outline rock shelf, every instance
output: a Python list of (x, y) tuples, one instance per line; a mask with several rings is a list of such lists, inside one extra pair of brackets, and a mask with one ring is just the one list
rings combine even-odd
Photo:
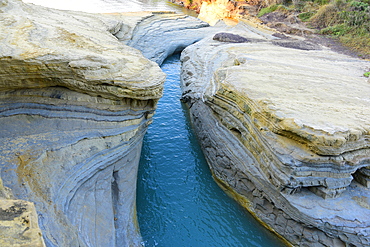
[[(280, 39), (264, 30), (246, 25), (242, 22), (234, 28), (219, 23), (213, 27), (195, 18), (170, 13), (90, 14), (79, 12), (55, 10), (38, 6), (25, 4), (17, 0), (2, 0), (0, 4), (0, 110), (0, 158), (1, 178), (14, 195), (0, 183), (1, 210), (26, 213), (21, 218), (29, 219), (28, 245), (36, 246), (141, 246), (135, 215), (136, 173), (143, 137), (155, 111), (157, 101), (162, 95), (162, 86), (165, 76), (158, 66), (166, 57), (187, 47), (182, 54), (182, 78), (183, 100), (188, 103), (194, 125), (208, 162), (217, 181), (230, 190), (239, 201), (268, 227), (294, 245), (307, 246), (368, 246), (370, 242), (370, 143), (369, 80), (362, 75), (369, 66), (369, 62), (334, 53), (328, 49), (303, 40), (288, 38)], [(18, 213), (12, 222), (19, 227), (17, 231), (24, 231), (25, 221), (19, 225)], [(18, 240), (14, 234), (7, 241), (10, 246)], [(41, 233), (36, 223), (36, 210)], [(213, 35), (223, 32), (215, 40)]]
[[(143, 137), (155, 111), (156, 103), (161, 96), (165, 75), (156, 64), (142, 56), (141, 52), (124, 44), (117, 36), (129, 40), (136, 23), (152, 14), (144, 13), (138, 15), (104, 15), (56, 10), (33, 5), (28, 5), (16, 0), (9, 0), (0, 2), (0, 126), (0, 156), (1, 176), (6, 186), (12, 189), (15, 198), (35, 202), (35, 209), (32, 203), (23, 201), (25, 210), (33, 211), (31, 221), (34, 227), (37, 220), (47, 246), (117, 246), (140, 246), (141, 240), (136, 221), (136, 175)], [(31, 242), (40, 238), (40, 231), (35, 230), (24, 233), (29, 237), (22, 240), (20, 233), (3, 238), (2, 246), (11, 246), (15, 243), (20, 243), (24, 246), (43, 246)]]
[(369, 146), (370, 122), (369, 101), (370, 89), (368, 80), (362, 75), (370, 62), (352, 58), (332, 52), (323, 46), (313, 49), (302, 49), (302, 45), (290, 47), (280, 46), (274, 36), (259, 37), (256, 33), (241, 32), (236, 29), (234, 35), (239, 34), (252, 41), (238, 44), (218, 41), (209, 37), (185, 49), (181, 58), (183, 62), (182, 77), (183, 99), (188, 102), (195, 127), (211, 168), (216, 178), (234, 191), (249, 210), (275, 231), (294, 245), (305, 246), (336, 246), (352, 244), (356, 246), (367, 246), (370, 240), (370, 197), (368, 184), (369, 178), (370, 151)]

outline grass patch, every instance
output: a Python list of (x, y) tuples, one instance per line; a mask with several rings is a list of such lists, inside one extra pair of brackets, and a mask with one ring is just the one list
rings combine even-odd
[(342, 44), (363, 55), (370, 56), (370, 32), (364, 27), (356, 27), (350, 26), (344, 23), (338, 25), (332, 26), (321, 30), (322, 34), (330, 35), (338, 39)]
[(288, 8), (289, 7), (279, 4), (275, 4), (261, 9), (257, 15), (257, 17), (260, 17), (264, 15), (275, 11), (279, 11), (285, 13), (286, 13), (292, 10)]
[(278, 9), (279, 5), (272, 5), (261, 9), (257, 15), (257, 17), (260, 17), (266, 14), (276, 11)]
[(310, 19), (315, 13), (316, 12), (304, 12), (299, 14), (298, 13), (298, 17), (301, 21), (305, 22), (308, 22)]
[(322, 28), (320, 33), (330, 35), (336, 37), (344, 45), (358, 52), (367, 56), (370, 56), (370, 4), (364, 1), (368, 1), (370, 0), (356, 1), (352, 1), (346, 2), (342, 0), (337, 0), (331, 4), (332, 22), (325, 22), (325, 20), (330, 20), (329, 16), (318, 16), (318, 23), (314, 15), (310, 20), (310, 24), (318, 28)]
[[(293, 14), (297, 12), (297, 16), (301, 21), (306, 22), (309, 27), (318, 29), (320, 33), (332, 36), (336, 38), (344, 45), (366, 56), (370, 56), (370, 0), (280, 0), (270, 1), (266, 0), (260, 2), (263, 7), (259, 12), (257, 16), (260, 17), (266, 14), (276, 11)], [(265, 6), (266, 2), (270, 2), (270, 6)]]

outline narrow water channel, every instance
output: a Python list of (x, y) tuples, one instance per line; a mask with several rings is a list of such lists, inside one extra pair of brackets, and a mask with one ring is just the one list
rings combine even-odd
[(180, 101), (181, 92), (179, 80), (180, 66), (179, 55), (174, 55), (166, 60), (162, 66), (163, 71), (167, 74), (167, 80), (165, 84), (164, 96), (159, 102), (153, 123), (149, 128), (144, 140), (141, 160), (138, 177), (138, 186), (137, 209), (139, 223), (145, 246), (178, 247), (197, 247), (210, 246), (215, 247), (238, 246), (284, 246), (279, 239), (265, 229), (244, 209), (222, 191), (214, 181), (212, 177), (202, 152), (190, 124), (187, 111)]

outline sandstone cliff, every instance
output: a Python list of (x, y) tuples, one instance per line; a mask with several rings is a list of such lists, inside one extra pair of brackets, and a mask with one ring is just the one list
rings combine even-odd
[(44, 247), (45, 245), (40, 229), (39, 229), (37, 213), (34, 205), (32, 202), (16, 199), (14, 198), (10, 189), (4, 186), (0, 177), (0, 246), (23, 246)]
[[(141, 240), (136, 220), (135, 204), (136, 188), (136, 176), (143, 135), (151, 121), (158, 100), (162, 94), (162, 86), (165, 76), (156, 63), (149, 61), (148, 58), (160, 64), (167, 56), (205, 37), (207, 24), (194, 18), (175, 14), (154, 14), (149, 12), (118, 14), (90, 14), (79, 12), (55, 10), (33, 5), (28, 5), (16, 0), (1, 0), (0, 5), (0, 99), (0, 162), (1, 176), (5, 185), (12, 189), (15, 198), (26, 200), (19, 205), (27, 211), (29, 224), (21, 221), (20, 232), (25, 226), (30, 228), (23, 233), (41, 242), (36, 244), (31, 238), (20, 243), (33, 246), (43, 245), (37, 225), (36, 207), (40, 227), (46, 246), (141, 246)], [(19, 235), (12, 235), (4, 236), (1, 246), (13, 246)], [(1, 209), (7, 212), (11, 202), (4, 199)], [(9, 213), (4, 215), (2, 223), (8, 224)], [(11, 222), (19, 225), (16, 220), (25, 218), (18, 215)], [(142, 50), (144, 56), (136, 49), (129, 47), (125, 43)]]
[(121, 43), (115, 35), (129, 36), (134, 27), (136, 17), (131, 18), (133, 25), (124, 23), (121, 18), (55, 10), (26, 4), (14, 0), (0, 1), (0, 127), (0, 156), (1, 176), (5, 185), (12, 189), (15, 197), (35, 203), (40, 226), (47, 246), (117, 246), (139, 246), (141, 241), (135, 218), (136, 174), (142, 139), (162, 92), (162, 86), (165, 76), (157, 65), (143, 57), (140, 52)]
[(289, 39), (281, 40), (268, 34), (262, 36), (259, 30), (244, 32), (242, 26), (234, 31), (244, 37), (224, 33), (205, 39), (185, 49), (182, 55), (182, 76), (183, 100), (188, 102), (195, 128), (212, 171), (219, 182), (230, 190), (239, 201), (270, 228), (296, 246), (368, 246), (370, 242), (370, 190), (369, 186), (370, 142), (369, 81), (362, 75), (370, 63), (338, 54), (304, 41)]

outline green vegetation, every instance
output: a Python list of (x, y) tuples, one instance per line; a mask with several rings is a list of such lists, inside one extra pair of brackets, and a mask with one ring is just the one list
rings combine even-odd
[(364, 74), (365, 77), (370, 77), (370, 71), (365, 73)]
[(305, 22), (308, 22), (310, 19), (315, 13), (316, 12), (304, 12), (299, 14), (298, 13), (298, 17), (301, 21)]
[(370, 0), (281, 0), (278, 5), (274, 0), (274, 4), (261, 9), (258, 14), (258, 17), (274, 11), (278, 11), (282, 9), (290, 11), (291, 14), (296, 14), (300, 20), (307, 23), (307, 26), (318, 29), (321, 34), (329, 35), (338, 39), (343, 44), (364, 55), (370, 56)]
[(257, 16), (260, 17), (266, 14), (276, 11), (279, 5), (275, 5), (277, 4), (273, 5), (272, 5), (261, 9), (258, 14)]
[(290, 10), (287, 6), (280, 4), (274, 4), (267, 7), (261, 9), (257, 15), (259, 17), (260, 17), (266, 14), (276, 11), (284, 12), (285, 13), (290, 11)]

